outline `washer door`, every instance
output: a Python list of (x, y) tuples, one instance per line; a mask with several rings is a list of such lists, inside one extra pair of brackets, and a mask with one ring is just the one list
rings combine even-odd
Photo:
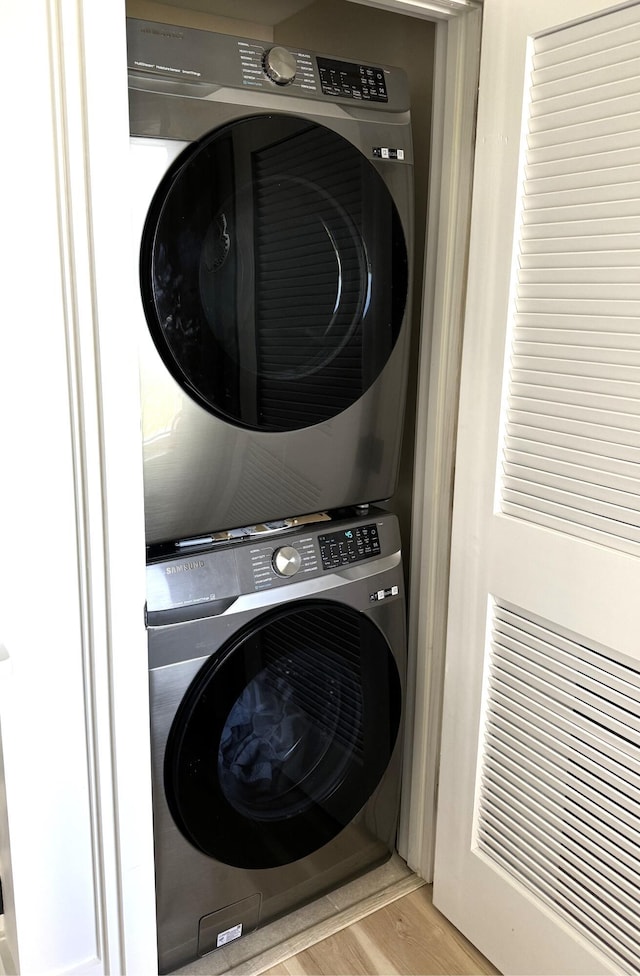
[(267, 613), (231, 639), (200, 671), (186, 693), (169, 734), (165, 757), (165, 791), (170, 810), (183, 835), (199, 850), (227, 864), (245, 868), (269, 868), (292, 862), (323, 846), (349, 824), (371, 796), (387, 768), (399, 732), (401, 709), (401, 683), (392, 652), (378, 628), (360, 612), (325, 601), (301, 601)]
[(170, 169), (155, 196), (148, 215), (141, 249), (141, 288), (148, 325), (161, 358), (181, 387), (207, 410), (226, 421), (252, 430), (285, 431), (316, 425), (344, 411), (371, 386), (387, 361), (401, 329), (407, 295), (408, 265), (403, 229), (392, 197), (374, 166), (348, 141), (327, 128), (291, 115), (247, 117), (217, 129), (187, 149)]

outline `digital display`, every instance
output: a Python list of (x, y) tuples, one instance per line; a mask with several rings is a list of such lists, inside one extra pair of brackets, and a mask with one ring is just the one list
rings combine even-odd
[(317, 58), (317, 63), (323, 94), (368, 101), (387, 102), (388, 98), (384, 73), (383, 69), (377, 67), (321, 58)]
[(318, 536), (321, 557), (323, 569), (334, 569), (381, 553), (377, 527), (374, 523), (366, 526), (359, 526), (331, 533)]

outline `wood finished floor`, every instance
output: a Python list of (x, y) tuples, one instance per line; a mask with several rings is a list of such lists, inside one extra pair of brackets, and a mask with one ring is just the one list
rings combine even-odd
[(293, 957), (267, 970), (262, 976), (474, 976), (478, 974), (495, 974), (499, 972), (432, 906), (430, 886), (423, 886)]

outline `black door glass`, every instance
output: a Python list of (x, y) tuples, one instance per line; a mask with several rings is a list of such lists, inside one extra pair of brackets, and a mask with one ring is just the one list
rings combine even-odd
[(371, 163), (352, 144), (327, 128), (293, 116), (264, 116), (243, 118), (214, 131), (186, 150), (170, 169), (154, 197), (144, 230), (141, 254), (141, 286), (147, 320), (156, 345), (168, 369), (188, 393), (210, 412), (238, 425), (257, 430), (293, 430), (317, 424), (343, 411), (363, 394), (383, 369), (398, 337), (404, 315), (408, 276), (407, 253), (400, 219), (388, 189)]
[(377, 627), (360, 612), (323, 601), (306, 601), (270, 612), (241, 632), (206, 663), (186, 693), (169, 735), (165, 760), (165, 790), (173, 817), (186, 838), (201, 851), (226, 863), (245, 868), (275, 867), (304, 857), (336, 836), (367, 802), (387, 768), (399, 731), (401, 700), (400, 678), (389, 647)]
[[(294, 652), (279, 666), (272, 660), (245, 688), (230, 711), (223, 729), (218, 755), (218, 775), (225, 798), (241, 814), (257, 820), (282, 819), (301, 814), (312, 806), (317, 796), (330, 792), (341, 782), (345, 768), (353, 753), (355, 736), (361, 724), (362, 703), (360, 687), (337, 655), (329, 655), (324, 674), (308, 674), (309, 666)], [(347, 716), (349, 726), (346, 730), (344, 698), (351, 695)]]

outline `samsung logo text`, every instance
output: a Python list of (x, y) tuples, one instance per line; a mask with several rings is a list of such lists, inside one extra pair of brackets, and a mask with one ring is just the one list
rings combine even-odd
[(166, 567), (165, 570), (166, 575), (173, 575), (204, 568), (205, 564), (204, 560), (195, 560), (180, 565)]

